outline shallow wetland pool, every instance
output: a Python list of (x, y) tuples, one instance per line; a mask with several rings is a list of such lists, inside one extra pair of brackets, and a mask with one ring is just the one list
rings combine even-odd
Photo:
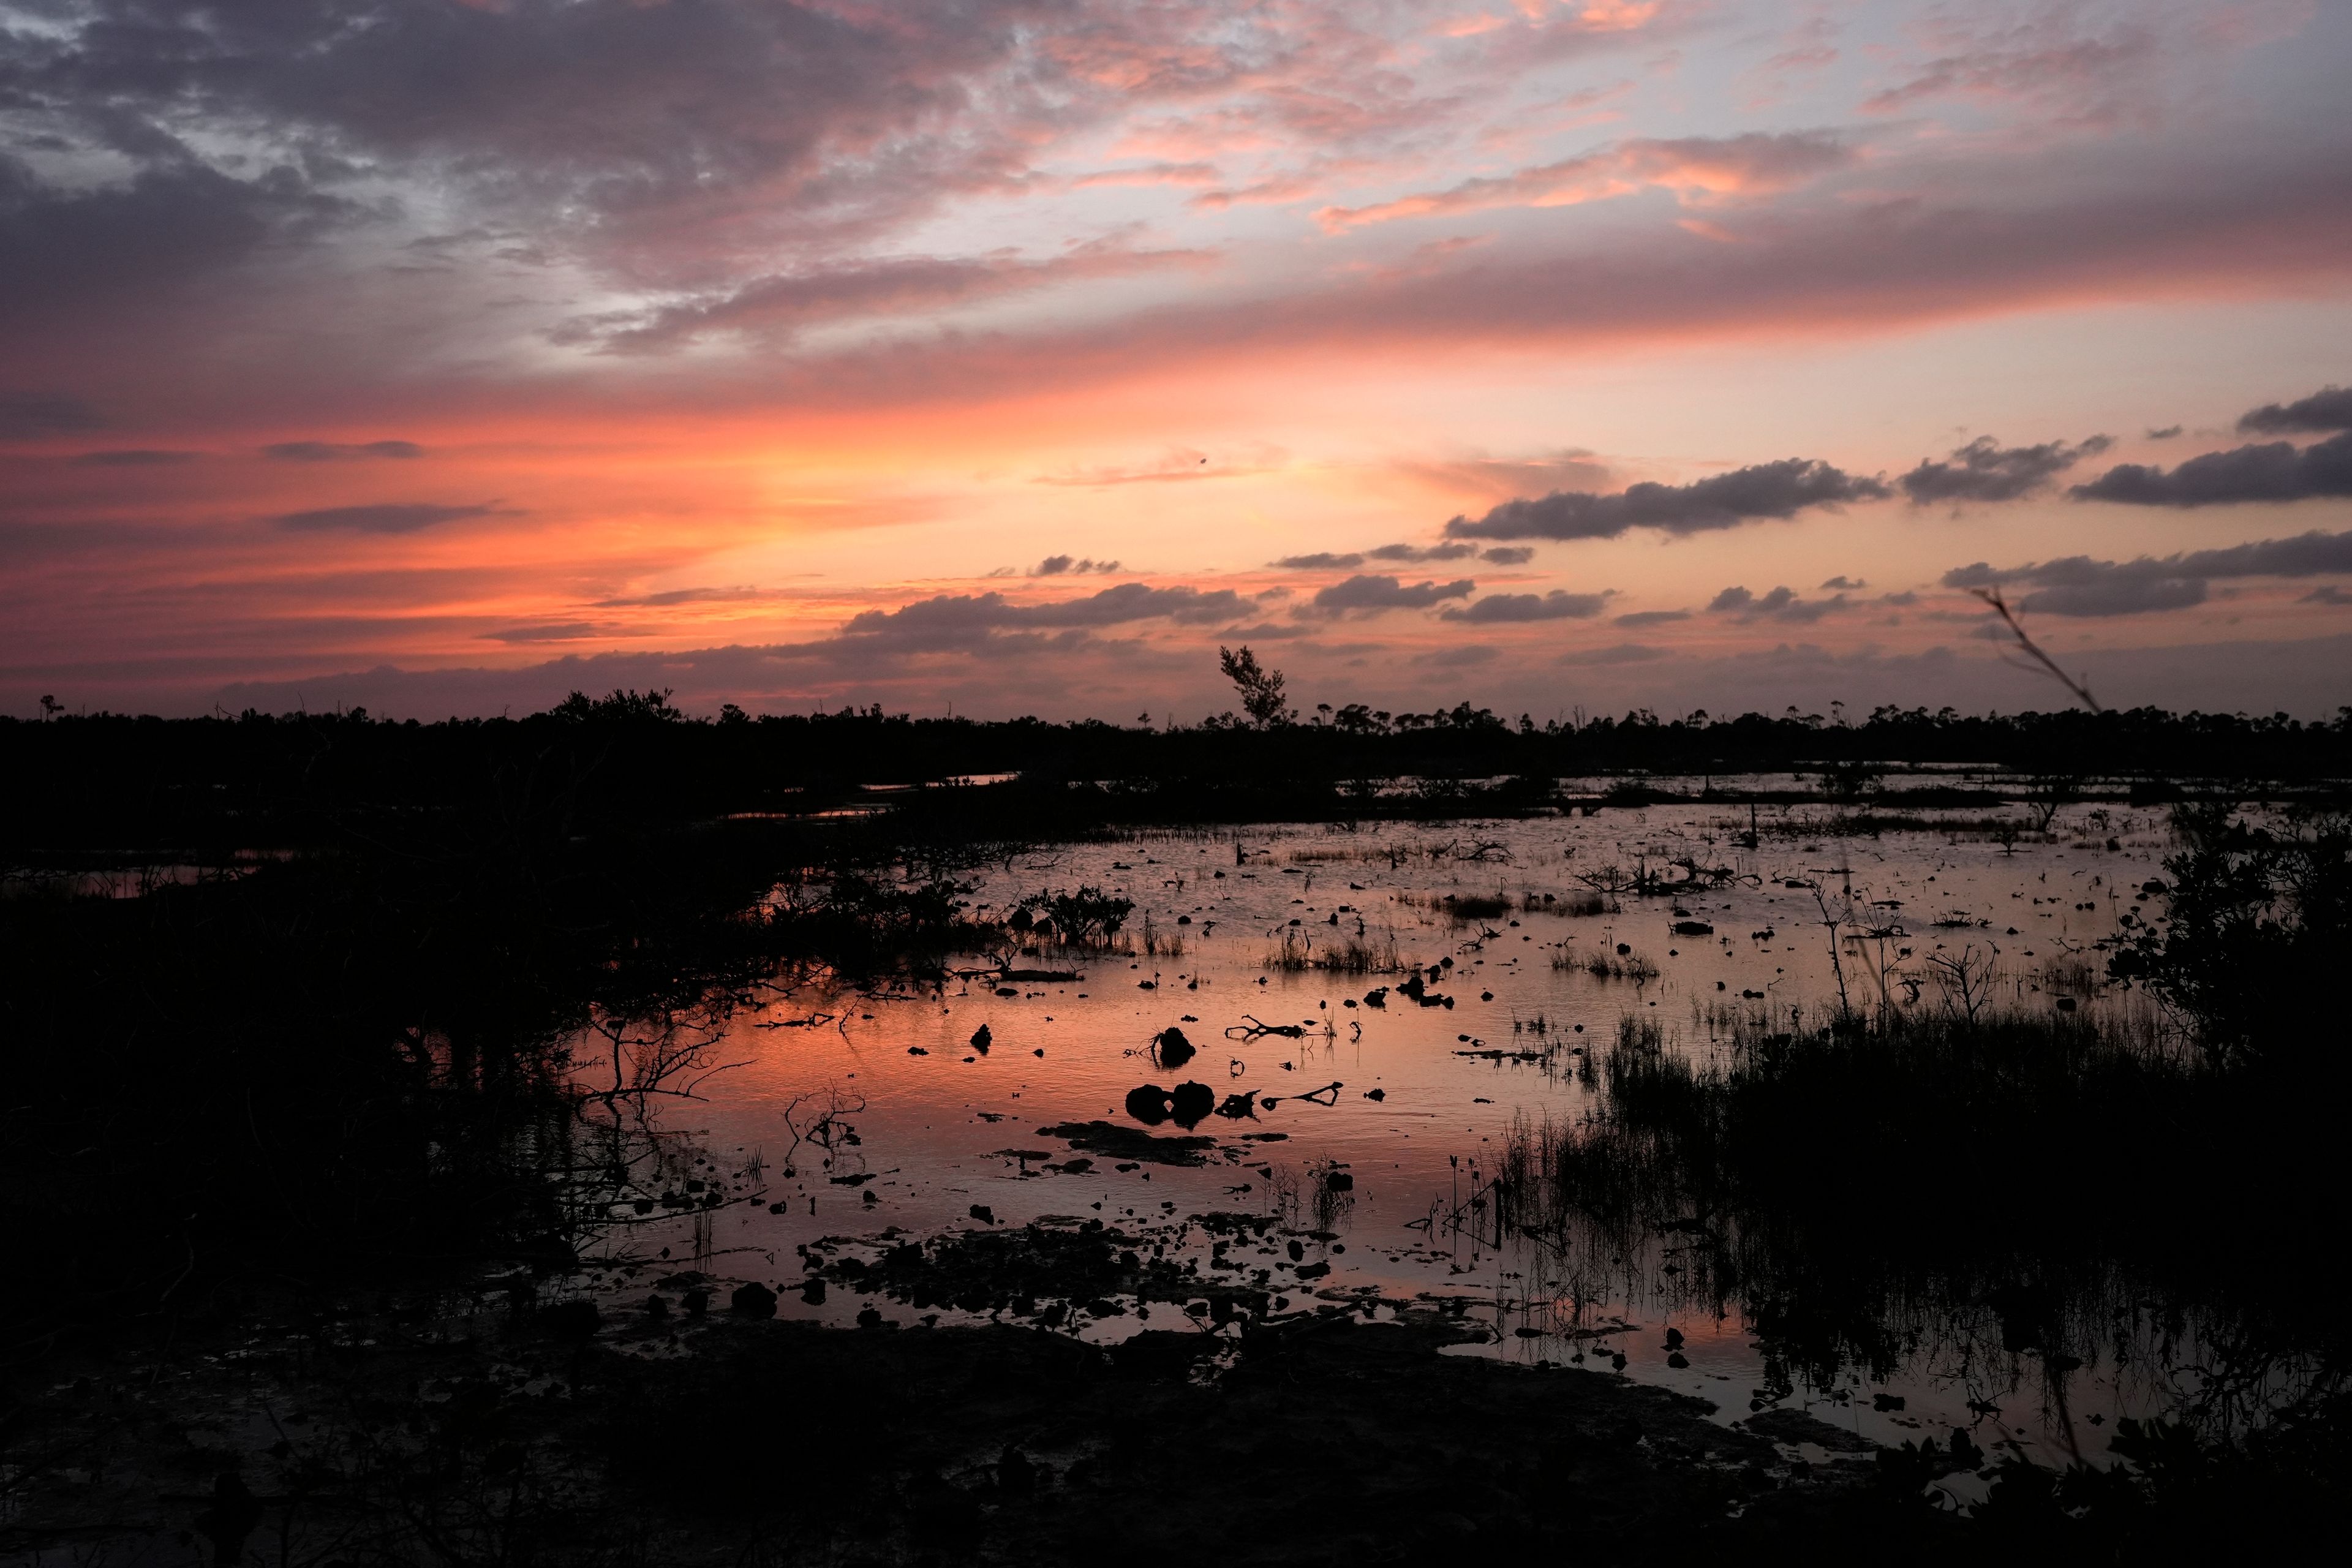
[[(2045, 832), (1998, 841), (1958, 815), (1948, 828), (1839, 837), (1803, 823), (1685, 806), (1532, 820), (1152, 833), (1022, 853), (977, 875), (971, 913), (996, 921), (1028, 897), (1092, 889), (1134, 902), (1106, 952), (1032, 939), (963, 959), (947, 984), (866, 991), (809, 984), (734, 1012), (716, 1037), (622, 1032), (625, 1073), (659, 1059), (680, 1095), (652, 1096), (665, 1202), (621, 1206), (639, 1268), (605, 1279), (604, 1293), (641, 1302), (652, 1276), (769, 1284), (785, 1318), (909, 1329), (991, 1316), (883, 1286), (888, 1249), (961, 1233), (1101, 1225), (1140, 1257), (1264, 1299), (1243, 1310), (1279, 1316), (1345, 1300), (1375, 1319), (1411, 1300), (1443, 1302), (1487, 1331), (1457, 1353), (1605, 1368), (1709, 1400), (1724, 1423), (1798, 1409), (1876, 1444), (1969, 1435), (2048, 1461), (2096, 1457), (2100, 1425), (2172, 1408), (2194, 1377), (2196, 1328), (2159, 1304), (2062, 1353), (2002, 1332), (1997, 1301), (1909, 1302), (1896, 1338), (1824, 1365), (1818, 1344), (1795, 1356), (1699, 1260), (1702, 1221), (1635, 1237), (1511, 1226), (1490, 1184), (1520, 1146), (1601, 1109), (1594, 1066), (1629, 1016), (1658, 1024), (1671, 1050), (1705, 1056), (1743, 1018), (1761, 1029), (1822, 1019), (1838, 1005), (1935, 1007), (1934, 955), (1987, 961), (1997, 1003), (2118, 1016), (2146, 1005), (2102, 985), (2103, 943), (2137, 914), (2170, 841), (2161, 815), (2116, 808), (2061, 811)], [(1181, 1289), (1159, 1300), (1024, 1298), (1014, 1312), (1097, 1342), (1185, 1321)], [(585, 1081), (610, 1080), (611, 1040), (591, 1033), (578, 1050)], [(1836, 1140), (1835, 1125), (1790, 1126), (1789, 1138)], [(1855, 1184), (1905, 1179), (1905, 1173), (1856, 1167)]]

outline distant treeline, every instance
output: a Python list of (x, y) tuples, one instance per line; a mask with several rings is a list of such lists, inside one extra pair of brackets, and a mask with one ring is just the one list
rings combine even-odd
[(1469, 706), (1395, 715), (1356, 705), (1265, 726), (1226, 716), (1191, 728), (912, 717), (873, 707), (804, 714), (689, 718), (660, 693), (616, 692), (521, 718), (390, 721), (352, 712), (169, 720), (105, 714), (0, 722), (0, 759), (19, 805), (6, 837), (18, 852), (101, 846), (258, 847), (300, 841), (358, 813), (416, 813), (503, 797), (582, 823), (687, 821), (747, 812), (802, 813), (858, 797), (870, 787), (1017, 773), (1017, 790), (961, 792), (961, 808), (1031, 816), (1050, 807), (1059, 823), (1396, 814), (1359, 781), (1406, 777), (1427, 781), (1411, 805), (1428, 814), (1544, 805), (1560, 776), (1817, 771), (1832, 792), (1853, 797), (1877, 764), (1981, 764), (2060, 777), (2250, 784), (2352, 777), (2352, 707), (2330, 721), (2153, 710), (1976, 715), (1883, 707), (1856, 721), (1797, 712), (1664, 720), (1649, 712), (1542, 724)]

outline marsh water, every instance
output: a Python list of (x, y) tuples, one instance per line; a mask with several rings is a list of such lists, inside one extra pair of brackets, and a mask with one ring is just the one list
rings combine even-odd
[[(607, 1028), (580, 1040), (579, 1072), (592, 1084), (649, 1069), (666, 1092), (640, 1100), (666, 1153), (624, 1247), (655, 1268), (772, 1284), (786, 1317), (909, 1329), (973, 1314), (841, 1289), (838, 1264), (941, 1233), (1098, 1221), (1148, 1253), (1263, 1292), (1275, 1315), (1342, 1300), (1376, 1318), (1400, 1301), (1445, 1301), (1487, 1331), (1461, 1353), (1608, 1369), (1706, 1398), (1724, 1422), (1800, 1409), (1875, 1444), (1967, 1434), (2048, 1461), (2096, 1457), (2116, 1418), (2168, 1413), (2196, 1394), (2209, 1358), (2196, 1314), (2158, 1300), (2077, 1303), (2072, 1331), (2023, 1337), (1976, 1285), (1871, 1302), (1885, 1321), (1874, 1342), (1789, 1342), (1801, 1305), (1755, 1302), (1718, 1264), (1704, 1217), (1633, 1235), (1596, 1226), (1537, 1236), (1488, 1202), (1511, 1146), (1598, 1114), (1603, 1090), (1591, 1069), (1630, 1016), (1659, 1024), (1671, 1050), (1704, 1056), (1739, 1021), (1785, 1028), (1848, 1006), (1935, 1007), (1931, 956), (1987, 961), (1997, 1003), (2161, 1029), (2142, 998), (2102, 985), (2105, 943), (2138, 913), (2172, 840), (2160, 812), (2068, 806), (2035, 833), (1988, 833), (1979, 812), (1877, 835), (1840, 831), (1841, 814), (1689, 805), (1522, 820), (1165, 831), (1021, 852), (967, 876), (972, 915), (998, 921), (1028, 896), (1091, 888), (1134, 901), (1108, 952), (1025, 937), (960, 959), (948, 983), (858, 988), (817, 977), (756, 995), (710, 1031)], [(1058, 1331), (1106, 1341), (1181, 1322), (1176, 1304), (1076, 1300), (1045, 1316)], [(1837, 1126), (1789, 1126), (1789, 1139), (1837, 1140)], [(1855, 1167), (1856, 1188), (1916, 1173)], [(831, 1263), (835, 1289), (802, 1291), (803, 1280)], [(1920, 1226), (1953, 1196), (1925, 1192)], [(643, 1297), (643, 1272), (608, 1286)]]

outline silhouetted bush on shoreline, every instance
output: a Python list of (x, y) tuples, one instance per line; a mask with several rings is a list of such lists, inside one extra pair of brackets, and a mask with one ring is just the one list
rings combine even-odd
[[(2172, 798), (2183, 778), (2315, 784), (2352, 777), (2352, 710), (2330, 722), (2142, 710), (1975, 717), (1886, 707), (1851, 725), (1796, 713), (1665, 721), (1645, 712), (1580, 722), (1515, 721), (1465, 704), (1424, 714), (1334, 713), (1328, 721), (1255, 726), (1218, 722), (1160, 730), (1100, 723), (913, 718), (873, 708), (824, 713), (688, 720), (658, 693), (619, 692), (527, 717), (393, 722), (354, 712), (173, 720), (108, 715), (0, 722), (0, 759), (20, 799), (0, 848), (20, 856), (68, 848), (169, 845), (221, 854), (258, 845), (329, 842), (356, 825), (447, 812), (474, 800), (536, 801), (579, 825), (701, 820), (739, 813), (807, 815), (856, 801), (895, 800), (902, 815), (938, 814), (938, 802), (874, 795), (865, 788), (1019, 774), (1018, 788), (952, 790), (954, 813), (989, 812), (1062, 830), (1095, 823), (1318, 819), (1502, 812), (1553, 805), (1552, 779), (1619, 772), (1696, 774), (1804, 770), (1820, 777), (1804, 797), (1854, 802), (1868, 789), (1914, 807), (1954, 804), (1932, 785), (1886, 786), (1876, 770), (1889, 763), (1992, 765), (2064, 780), (2126, 779), (2144, 803)], [(1374, 790), (1370, 780), (1418, 780), (1408, 789)]]

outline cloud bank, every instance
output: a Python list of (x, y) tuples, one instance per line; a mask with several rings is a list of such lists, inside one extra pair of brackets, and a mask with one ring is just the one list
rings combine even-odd
[(2018, 608), (2064, 616), (2096, 617), (2184, 608), (2206, 602), (2209, 584), (2215, 580), (2259, 577), (2300, 578), (2352, 572), (2352, 531), (2336, 534), (2315, 531), (2295, 537), (2119, 563), (2076, 555), (1997, 571), (1984, 562), (1950, 570), (1941, 580), (1945, 587), (1988, 587), (2008, 583), (2032, 584), (2034, 590), (2020, 600)]
[(2016, 500), (2046, 489), (2054, 477), (2084, 458), (2103, 452), (2114, 444), (2108, 437), (2093, 437), (2075, 446), (2055, 441), (2029, 447), (2002, 447), (1993, 437), (1983, 437), (1954, 450), (1946, 461), (1923, 460), (1899, 480), (1903, 492), (1916, 505), (1948, 502), (1996, 502)]
[(2093, 482), (2074, 487), (2070, 492), (2077, 500), (2128, 505), (2182, 509), (2256, 502), (2282, 503), (2315, 499), (2352, 497), (2352, 430), (2300, 449), (2286, 441), (2252, 445), (2189, 458), (2171, 469), (2136, 464), (2116, 465)]
[(1893, 493), (1880, 479), (1849, 474), (1819, 459), (1791, 458), (1748, 467), (1683, 485), (1640, 482), (1615, 495), (1570, 491), (1504, 502), (1475, 521), (1459, 515), (1447, 522), (1444, 531), (1452, 538), (1573, 540), (1614, 538), (1638, 526), (1677, 535), (1724, 529), (1759, 520), (1787, 520), (1806, 510), (1884, 499)]

